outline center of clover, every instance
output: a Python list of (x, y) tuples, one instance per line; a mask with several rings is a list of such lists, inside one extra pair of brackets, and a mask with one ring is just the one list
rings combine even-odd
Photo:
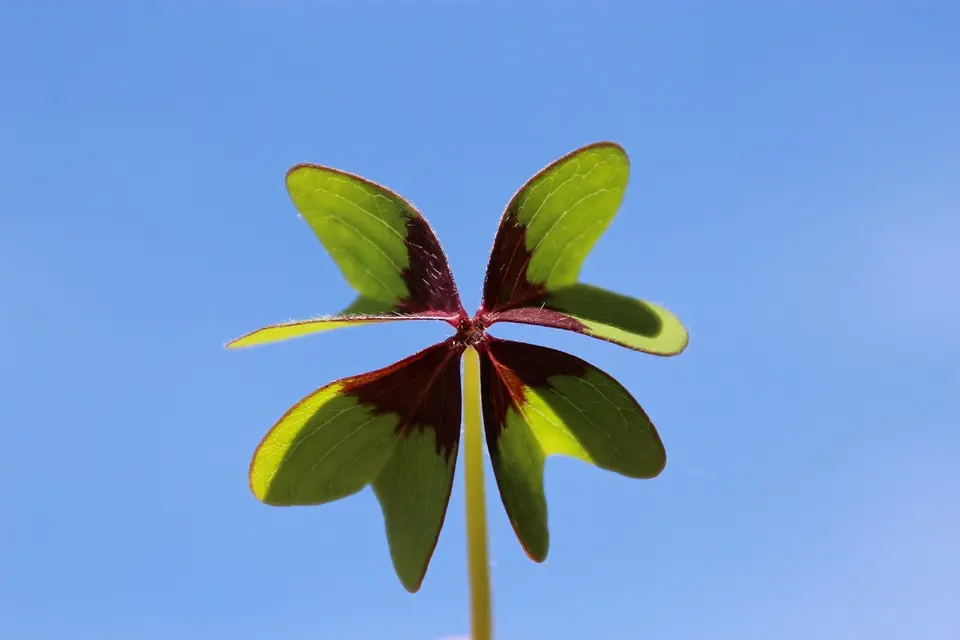
[(478, 317), (472, 318), (462, 318), (458, 326), (457, 337), (465, 346), (474, 346), (483, 341), (485, 336), (485, 327), (482, 319)]

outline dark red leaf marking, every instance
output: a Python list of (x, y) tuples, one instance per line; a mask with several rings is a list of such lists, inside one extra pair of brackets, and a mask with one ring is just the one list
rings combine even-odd
[(385, 368), (348, 379), (342, 393), (355, 397), (359, 402), (375, 407), (379, 414), (396, 413), (401, 419), (395, 431), (402, 436), (409, 436), (415, 427), (432, 429), (435, 434), (437, 453), (447, 459), (456, 454), (459, 443), (461, 412), (460, 357), (465, 347), (451, 338)]
[(488, 314), (484, 315), (488, 324), (498, 321), (503, 321), (535, 325), (551, 327), (583, 333), (586, 329), (586, 325), (574, 318), (564, 313), (550, 308), (543, 302), (534, 301), (531, 305)]
[(504, 310), (540, 296), (545, 292), (544, 286), (531, 284), (525, 276), (532, 254), (526, 248), (526, 227), (520, 223), (516, 215), (517, 199), (515, 195), (503, 217), (495, 238), (485, 277), (481, 309), (487, 312)]
[(407, 219), (406, 227), (407, 233), (406, 242), (410, 265), (401, 273), (410, 295), (397, 305), (397, 310), (406, 313), (420, 313), (430, 311), (441, 311), (464, 315), (458, 292), (446, 257), (434, 233), (425, 219), (420, 214)]
[(518, 410), (524, 401), (526, 388), (549, 387), (548, 378), (559, 375), (578, 377), (584, 376), (590, 367), (585, 361), (564, 352), (532, 344), (498, 339), (488, 335), (480, 345), (482, 404), (486, 440), (491, 458), (497, 459), (499, 452), (498, 443), (501, 432), (506, 428), (506, 414), (511, 407)]

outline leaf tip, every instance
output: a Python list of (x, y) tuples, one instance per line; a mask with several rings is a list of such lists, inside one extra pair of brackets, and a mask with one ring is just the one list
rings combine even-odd
[(423, 575), (418, 580), (414, 581), (410, 581), (406, 580), (402, 577), (400, 577), (402, 585), (407, 592), (411, 594), (416, 594), (421, 588), (423, 580)]
[(666, 449), (661, 445), (661, 455), (658, 465), (650, 470), (649, 474), (644, 476), (643, 479), (653, 479), (658, 477), (662, 474), (666, 467), (667, 461)]
[(535, 546), (524, 540), (524, 537), (520, 535), (520, 530), (511, 518), (511, 525), (513, 525), (514, 530), (521, 547), (528, 559), (537, 564), (542, 564), (547, 558), (549, 550), (549, 538), (546, 538), (541, 545), (539, 544)]
[(304, 169), (317, 166), (310, 163), (298, 163), (290, 167), (289, 167), (285, 173), (284, 178), (285, 183), (288, 183), (291, 177), (296, 173)]

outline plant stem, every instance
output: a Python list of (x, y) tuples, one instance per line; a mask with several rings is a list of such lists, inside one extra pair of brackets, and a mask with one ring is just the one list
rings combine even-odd
[(478, 352), (472, 347), (467, 347), (464, 356), (464, 369), (465, 443), (464, 447), (467, 539), (471, 603), (471, 640), (490, 640), (492, 636), (491, 599), (487, 545), (487, 533), (484, 482), (483, 437), (480, 396), (479, 361)]

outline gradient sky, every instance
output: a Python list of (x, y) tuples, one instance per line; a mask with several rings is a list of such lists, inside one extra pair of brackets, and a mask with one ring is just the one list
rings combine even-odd
[(286, 167), (306, 160), (356, 172), (397, 190), (424, 211), (447, 251), (467, 307), (477, 304), (486, 258), (502, 208), (518, 186), (550, 160), (591, 140), (616, 139), (632, 154), (632, 179), (622, 210), (583, 268), (583, 280), (668, 305), (691, 330), (690, 348), (677, 359), (657, 359), (563, 331), (497, 326), (493, 333), (562, 347), (604, 368), (632, 390), (659, 427), (670, 462), (656, 481), (632, 481), (562, 458), (546, 468), (553, 547), (543, 566), (526, 560), (489, 485), (497, 639), (951, 639), (960, 637), (960, 437), (957, 408), (960, 392), (960, 14), (957, 3), (859, 2), (553, 2), (345, 2), (267, 1), (17, 2), (0, 4), (0, 452), (0, 637), (14, 640), (245, 639), (432, 640), (466, 633), (468, 620), (461, 474), (423, 591), (407, 595), (391, 568), (379, 507), (370, 491), (322, 508), (276, 509), (259, 504), (247, 490), (246, 465), (261, 436), (291, 403), (329, 381), (389, 364), (447, 334), (440, 324), (360, 327), (249, 351), (226, 352), (224, 342), (262, 324), (340, 310), (353, 294), (285, 195)]

